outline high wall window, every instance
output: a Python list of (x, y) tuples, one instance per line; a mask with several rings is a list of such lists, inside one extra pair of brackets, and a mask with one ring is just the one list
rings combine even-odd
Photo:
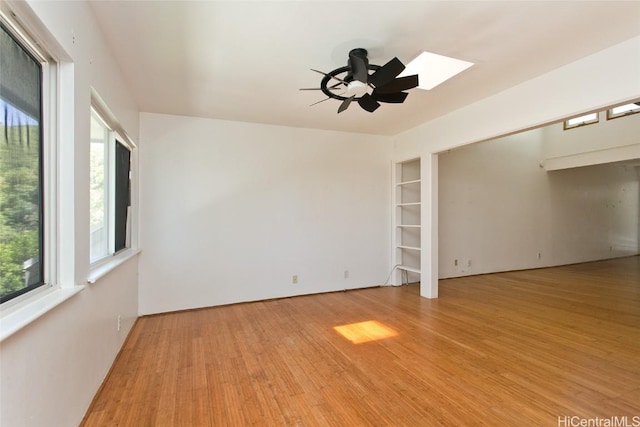
[(92, 263), (98, 261), (116, 253), (130, 246), (130, 177), (131, 149), (123, 140), (93, 108), (91, 115), (90, 154), (90, 259)]
[(0, 302), (7, 301), (37, 287), (44, 285), (44, 261), (43, 156), (43, 114), (42, 109), (43, 61), (19, 35), (0, 22)]
[(610, 119), (627, 116), (627, 115), (636, 114), (640, 113), (640, 102), (636, 102), (615, 107), (607, 110), (607, 119)]
[(599, 117), (598, 113), (591, 113), (589, 114), (580, 116), (569, 119), (564, 121), (564, 128), (565, 130), (599, 122)]
[[(606, 116), (607, 120), (631, 115), (640, 113), (640, 102), (633, 102), (631, 103), (617, 106), (606, 110)], [(564, 120), (564, 130), (576, 128), (582, 126), (599, 122), (599, 112), (592, 113)]]

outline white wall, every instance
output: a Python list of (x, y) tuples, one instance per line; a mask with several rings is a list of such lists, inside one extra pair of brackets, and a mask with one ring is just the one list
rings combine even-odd
[[(432, 154), (475, 142), (482, 141), (558, 121), (566, 117), (584, 112), (593, 111), (640, 97), (640, 35), (602, 51), (574, 62), (497, 94), (414, 128), (395, 137), (394, 160), (399, 161), (422, 156), (423, 171), (422, 179), (430, 184), (428, 188), (423, 185), (422, 210), (422, 271), (421, 294), (427, 296), (437, 294), (438, 240), (438, 215), (437, 168), (437, 158)], [(615, 71), (615, 78), (611, 77)]]
[(622, 164), (606, 164), (549, 172), (539, 166), (545, 145), (554, 143), (545, 139), (548, 132), (543, 128), (464, 147), (439, 155), (439, 276), (443, 278), (582, 262), (638, 254), (639, 206), (640, 189), (638, 176), (633, 166)]
[(599, 112), (599, 122), (565, 131), (562, 122), (544, 127), (543, 159), (542, 163), (546, 170), (552, 170), (635, 159), (640, 159), (640, 114), (636, 114), (618, 118), (606, 120), (606, 110)]
[[(0, 426), (69, 426), (78, 425), (112, 363), (137, 315), (137, 259), (132, 259), (78, 294), (3, 341), (0, 353)], [(103, 40), (87, 4), (83, 2), (55, 2), (15, 3), (14, 7), (22, 21), (37, 29), (38, 35), (47, 40), (65, 62), (61, 97), (63, 105), (61, 137), (60, 182), (63, 198), (60, 202), (60, 214), (63, 223), (59, 245), (62, 253), (60, 279), (63, 286), (85, 285), (89, 268), (89, 127), (91, 86), (99, 92), (120, 122), (120, 126), (136, 141), (138, 132), (138, 110)], [(118, 333), (116, 320), (118, 315), (122, 315), (122, 328)]]
[[(0, 348), (1, 371), (0, 384), (0, 426), (38, 427), (45, 426), (57, 427), (78, 426), (122, 345), (133, 322), (137, 308), (136, 290), (137, 260), (132, 259), (101, 281), (89, 287), (20, 331), (3, 341)], [(117, 331), (115, 313), (123, 313), (122, 330)]]
[[(391, 141), (385, 137), (143, 113), (140, 118), (142, 147), (141, 154), (141, 240), (145, 249), (140, 258), (140, 313), (144, 314), (295, 295), (382, 285), (390, 270), (390, 223)], [(298, 275), (299, 284), (292, 284), (292, 275)], [(344, 279), (344, 270), (349, 270), (349, 279)]]

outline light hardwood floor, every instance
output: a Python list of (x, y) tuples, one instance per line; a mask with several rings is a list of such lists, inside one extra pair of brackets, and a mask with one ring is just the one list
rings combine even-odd
[[(559, 426), (559, 417), (605, 418), (627, 416), (627, 422), (640, 421), (640, 256), (622, 259), (553, 268), (441, 280), (439, 300), (420, 299), (416, 285), (367, 289), (234, 305), (139, 318), (102, 388), (85, 417), (84, 426), (321, 426), (399, 426), (460, 425)], [(374, 320), (396, 332), (396, 336), (355, 344), (338, 334), (333, 327)], [(376, 331), (368, 328), (364, 337), (372, 338)]]

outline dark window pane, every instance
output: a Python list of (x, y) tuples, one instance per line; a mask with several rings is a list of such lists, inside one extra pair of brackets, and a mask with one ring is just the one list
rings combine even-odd
[(41, 64), (30, 55), (2, 26), (0, 33), (0, 301), (5, 301), (43, 284), (43, 231), (42, 186), (41, 78), (42, 74)]
[(126, 248), (128, 207), (130, 206), (130, 181), (129, 177), (130, 165), (130, 151), (123, 145), (116, 140), (115, 163), (115, 252)]

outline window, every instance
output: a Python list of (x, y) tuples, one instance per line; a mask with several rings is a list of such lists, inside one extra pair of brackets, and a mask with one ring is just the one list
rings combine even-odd
[(19, 33), (0, 21), (0, 98), (0, 302), (4, 302), (45, 284), (44, 265), (44, 234), (43, 129), (42, 93), (44, 60)]
[(593, 113), (589, 114), (576, 117), (569, 119), (564, 122), (564, 128), (565, 130), (599, 122), (599, 117), (598, 113)]
[(611, 119), (625, 116), (633, 114), (640, 113), (640, 102), (633, 103), (627, 104), (612, 108), (607, 110), (607, 120)]
[(93, 263), (116, 253), (130, 246), (130, 178), (131, 148), (122, 141), (125, 140), (117, 134), (96, 111), (92, 109), (91, 117), (90, 154), (90, 259)]

